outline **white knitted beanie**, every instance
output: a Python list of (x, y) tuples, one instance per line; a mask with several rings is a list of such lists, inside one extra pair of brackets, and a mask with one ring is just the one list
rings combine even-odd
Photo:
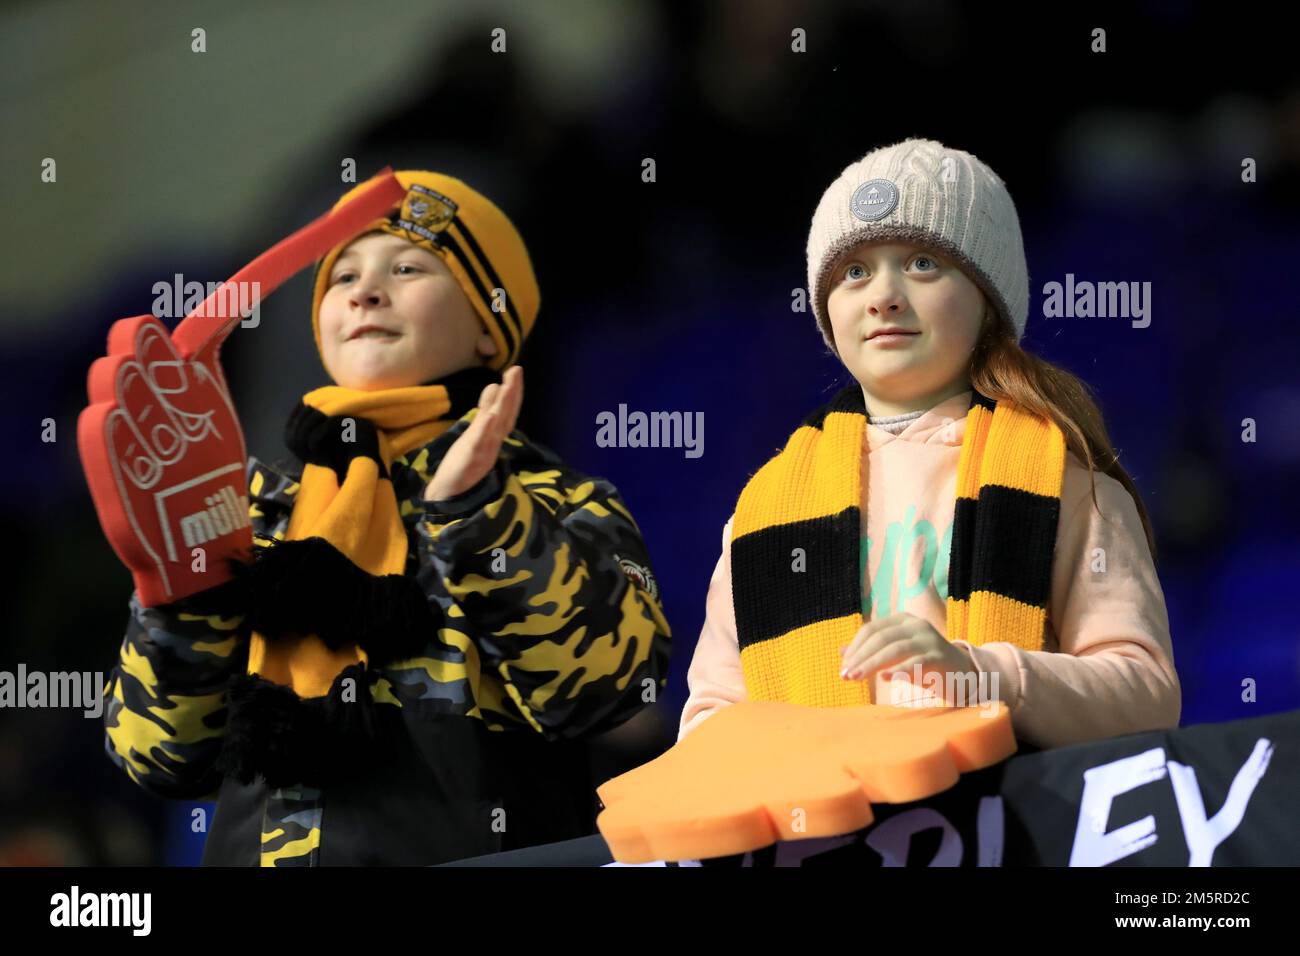
[(838, 356), (826, 308), (832, 267), (840, 254), (864, 241), (906, 241), (926, 245), (953, 260), (982, 290), (989, 301), (1014, 326), (1017, 342), (1023, 335), (1028, 313), (1028, 272), (1017, 211), (1003, 181), (976, 156), (931, 140), (913, 138), (874, 150), (846, 168), (824, 194), (813, 217), (807, 247), (808, 282), (814, 314), (828, 347)]

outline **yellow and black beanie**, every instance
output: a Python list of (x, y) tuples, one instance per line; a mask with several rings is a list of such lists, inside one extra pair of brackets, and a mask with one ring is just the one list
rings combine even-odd
[[(515, 363), (540, 307), (540, 293), (527, 249), (512, 222), (494, 203), (457, 178), (430, 171), (404, 170), (393, 173), (407, 192), (402, 204), (334, 248), (316, 264), (311, 314), (314, 338), (320, 353), (319, 311), (333, 264), (346, 246), (362, 235), (377, 231), (397, 235), (438, 255), (457, 279), (498, 348), (489, 365), (500, 371)], [(367, 183), (361, 183), (343, 195), (333, 208), (338, 209), (356, 196)]]

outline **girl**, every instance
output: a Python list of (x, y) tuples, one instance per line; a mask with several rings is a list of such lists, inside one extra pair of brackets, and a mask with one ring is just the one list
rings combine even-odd
[(240, 865), (429, 864), (593, 833), (595, 804), (581, 737), (617, 726), (653, 700), (666, 675), (669, 633), (639, 529), (611, 483), (580, 474), (514, 428), (523, 393), (522, 369), (513, 366), (537, 313), (539, 296), (527, 250), (507, 216), (457, 178), (409, 170), (395, 176), (408, 193), (400, 206), (317, 263), (311, 319), (323, 365), (335, 383), (303, 395), (285, 430), (294, 459), (275, 467), (250, 458), (248, 480), (256, 559), (232, 581), (171, 604), (143, 606), (136, 594), (105, 714), (108, 754), (136, 783), (164, 797), (219, 800), (203, 862)]
[(930, 140), (910, 139), (872, 152), (847, 168), (825, 193), (814, 216), (807, 247), (809, 287), (822, 336), (856, 381), (803, 421), (784, 447), (749, 480), (723, 533), (723, 548), (709, 587), (705, 622), (688, 674), (690, 695), (680, 719), (679, 740), (718, 708), (739, 700), (778, 700), (816, 706), (880, 703), (973, 704), (969, 691), (1006, 702), (1019, 740), (1043, 748), (1178, 725), (1180, 695), (1150, 525), (1134, 484), (1117, 460), (1098, 410), (1081, 380), (1019, 348), (1028, 313), (1028, 277), (1018, 217), (1003, 181), (976, 157)]

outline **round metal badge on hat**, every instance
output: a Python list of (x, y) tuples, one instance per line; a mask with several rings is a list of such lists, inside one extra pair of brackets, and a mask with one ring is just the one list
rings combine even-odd
[(861, 184), (853, 193), (850, 203), (850, 208), (853, 215), (861, 220), (870, 222), (882, 219), (895, 209), (898, 201), (898, 190), (894, 183), (885, 179), (874, 179)]

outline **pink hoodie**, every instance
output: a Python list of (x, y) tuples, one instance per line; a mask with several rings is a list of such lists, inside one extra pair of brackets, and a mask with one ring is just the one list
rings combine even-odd
[[(1163, 595), (1133, 498), (1118, 481), (1097, 471), (1095, 478), (1100, 515), (1092, 504), (1087, 468), (1068, 452), (1053, 568), (1045, 651), (1028, 652), (1006, 643), (955, 643), (967, 649), (991, 690), (996, 673), (997, 695), (1008, 704), (1016, 736), (1037, 747), (1046, 748), (1178, 725), (1182, 691), (1173, 663), (1168, 619)], [(923, 618), (946, 636), (947, 558), (954, 512), (957, 466), (972, 392), (967, 391), (928, 410), (896, 436), (870, 423), (866, 428), (868, 482), (863, 545), (870, 544), (864, 594), (871, 594), (872, 619), (903, 611)], [(689, 697), (681, 715), (678, 740), (718, 708), (746, 698), (731, 592), (730, 518), (723, 529), (722, 549), (706, 598), (706, 618), (688, 673)], [(889, 703), (889, 685), (878, 679), (875, 700)]]

